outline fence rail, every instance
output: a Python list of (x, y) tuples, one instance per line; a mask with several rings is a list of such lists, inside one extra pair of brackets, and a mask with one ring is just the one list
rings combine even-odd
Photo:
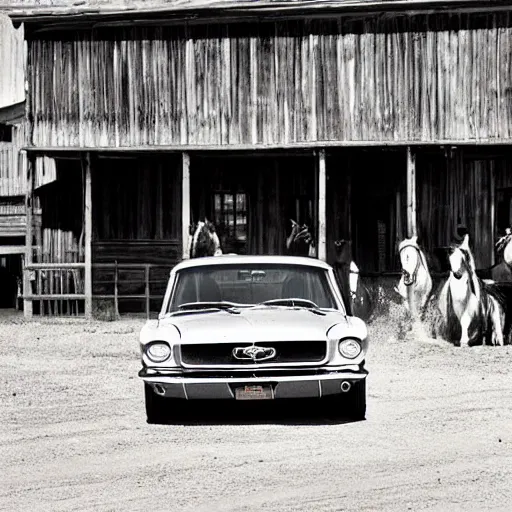
[[(39, 304), (38, 312), (40, 316), (82, 316), (84, 312), (84, 305), (86, 297), (84, 290), (84, 283), (85, 263), (33, 263), (26, 265), (25, 270), (29, 275), (31, 290), (25, 290), (22, 299), (31, 301), (35, 304)], [(92, 264), (92, 270), (113, 270), (113, 279), (103, 280), (99, 279), (93, 282), (93, 290), (95, 285), (113, 285), (113, 293), (92, 293), (93, 300), (104, 300), (113, 301), (114, 313), (117, 319), (119, 315), (119, 303), (123, 300), (144, 300), (146, 317), (150, 318), (151, 300), (163, 300), (164, 293), (151, 293), (152, 284), (163, 284), (163, 280), (151, 281), (151, 272), (157, 269), (171, 269), (173, 265), (141, 263), (115, 263), (96, 263)], [(120, 285), (128, 286), (132, 285), (136, 286), (144, 283), (144, 293), (121, 293)], [(120, 274), (124, 271), (132, 271), (144, 273), (140, 279), (120, 279)]]

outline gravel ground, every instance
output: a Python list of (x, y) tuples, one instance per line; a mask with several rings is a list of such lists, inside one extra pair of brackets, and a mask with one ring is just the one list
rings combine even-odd
[(0, 510), (13, 511), (307, 511), (397, 511), (410, 510), (461, 511), (512, 510), (512, 347), (460, 349), (447, 344), (411, 339), (399, 341), (393, 336), (394, 320), (388, 320), (369, 326), (373, 341), (368, 358), (368, 410), (365, 422), (339, 423), (326, 420), (318, 409), (304, 405), (249, 404), (249, 409), (238, 404), (218, 405), (211, 414), (202, 408), (173, 425), (146, 425), (142, 382), (138, 377), (138, 333), (142, 320), (97, 323), (62, 321), (24, 323), (21, 319), (3, 318), (0, 322), (0, 431)]

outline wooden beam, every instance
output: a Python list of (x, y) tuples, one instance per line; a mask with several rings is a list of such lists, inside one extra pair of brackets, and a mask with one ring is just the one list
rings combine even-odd
[(189, 230), (191, 221), (190, 214), (190, 155), (185, 152), (182, 155), (182, 259), (189, 259), (188, 241), (189, 237)]
[(85, 154), (85, 185), (84, 196), (85, 202), (84, 206), (85, 210), (84, 220), (85, 228), (84, 244), (85, 254), (85, 270), (84, 283), (85, 309), (84, 313), (86, 318), (92, 318), (92, 199), (91, 158), (90, 152)]
[(417, 221), (416, 217), (417, 213), (416, 208), (416, 156), (411, 147), (407, 147), (407, 225), (408, 237), (417, 236)]
[(353, 206), (352, 193), (352, 161), (348, 159), (347, 166), (349, 170), (347, 174), (347, 179), (346, 183), (347, 187), (347, 197), (348, 205), (347, 214), (347, 218), (348, 234), (347, 232), (348, 239), (352, 241), (352, 248), (354, 245), (352, 235), (352, 210)]
[(26, 246), (10, 245), (6, 245), (8, 246), (0, 246), (0, 255), (14, 255), (25, 254), (26, 252)]
[(318, 153), (318, 233), (318, 259), (326, 262), (327, 252), (326, 211), (326, 165), (325, 150), (321, 149)]
[(494, 0), (335, 0), (328, 3), (324, 1), (311, 1), (304, 5), (299, 1), (297, 6), (284, 1), (283, 2), (261, 1), (220, 2), (221, 5), (187, 2), (182, 7), (163, 2), (155, 2), (150, 6), (128, 8), (123, 4), (107, 3), (103, 6), (93, 8), (84, 1), (78, 2), (73, 6), (16, 6), (10, 9), (8, 15), (14, 20), (28, 24), (45, 23), (50, 25), (46, 30), (61, 28), (72, 29), (82, 25), (89, 28), (119, 26), (138, 24), (196, 23), (217, 22), (221, 19), (223, 23), (250, 20), (260, 21), (269, 19), (273, 20), (278, 16), (283, 19), (294, 19), (298, 17), (319, 18), (338, 16), (366, 16), (381, 13), (407, 13), (408, 15), (440, 12), (445, 13), (497, 12), (510, 10), (510, 5), (505, 1), (500, 3)]
[(489, 177), (490, 181), (489, 185), (490, 195), (490, 222), (491, 242), (490, 246), (491, 256), (491, 266), (496, 263), (495, 258), (496, 251), (495, 248), (495, 244), (497, 235), (496, 230), (496, 175), (495, 162), (491, 160), (490, 165), (490, 175)]
[(27, 297), (32, 295), (32, 279), (33, 271), (26, 267), (31, 264), (33, 259), (32, 247), (33, 237), (33, 200), (34, 180), (35, 156), (31, 155), (28, 159), (24, 159), (21, 151), (17, 164), (23, 166), (22, 162), (26, 160), (26, 183), (25, 206), (26, 221), (25, 248), (23, 279), (24, 313), (24, 317), (29, 320), (33, 315), (33, 301)]
[(349, 141), (335, 140), (261, 144), (257, 143), (227, 144), (179, 144), (114, 147), (89, 146), (85, 147), (73, 146), (24, 146), (23, 150), (40, 154), (54, 154), (60, 158), (60, 154), (73, 153), (96, 152), (105, 154), (156, 153), (174, 153), (193, 152), (204, 153), (214, 151), (220, 152), (225, 151), (241, 152), (246, 151), (298, 150), (303, 149), (338, 148), (391, 148), (418, 147), (457, 146), (494, 147), (512, 147), (512, 138), (508, 139), (480, 139), (456, 140), (452, 139), (411, 140), (353, 140)]

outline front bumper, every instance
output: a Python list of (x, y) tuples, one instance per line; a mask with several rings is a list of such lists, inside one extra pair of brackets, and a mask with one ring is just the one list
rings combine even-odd
[(369, 373), (363, 369), (353, 370), (331, 371), (309, 374), (273, 376), (221, 376), (217, 375), (196, 377), (192, 375), (179, 374), (171, 375), (156, 374), (143, 368), (139, 373), (140, 377), (151, 386), (158, 395), (171, 398), (194, 399), (235, 399), (235, 389), (248, 385), (270, 385), (273, 389), (273, 395), (274, 399), (303, 398), (318, 398), (331, 395), (342, 394), (341, 387), (342, 382), (347, 381), (351, 384), (364, 380)]

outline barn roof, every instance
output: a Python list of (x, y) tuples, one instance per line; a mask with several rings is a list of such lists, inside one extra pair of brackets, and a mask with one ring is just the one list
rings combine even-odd
[(179, 18), (210, 18), (230, 16), (236, 17), (277, 15), (318, 14), (347, 12), (390, 11), (410, 11), (467, 9), (512, 9), (512, 0), (0, 0), (0, 12), (4, 11), (14, 19), (26, 22), (91, 20), (108, 18), (113, 20), (126, 18), (147, 19), (154, 17)]

